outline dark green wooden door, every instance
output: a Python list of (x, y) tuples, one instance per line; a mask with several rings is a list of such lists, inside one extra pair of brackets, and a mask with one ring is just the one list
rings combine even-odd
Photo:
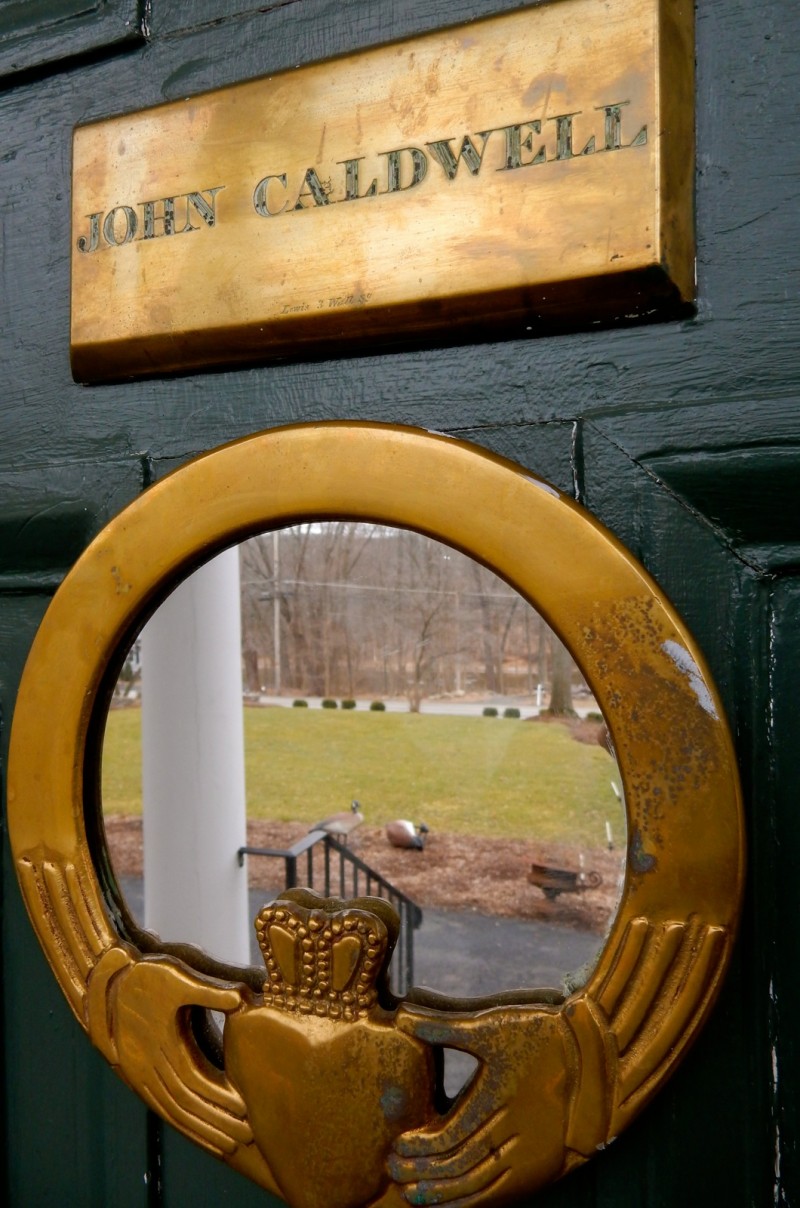
[[(73, 125), (518, 5), (515, 0), (173, 0), (17, 4), (0, 2), (2, 281), (0, 339), (0, 716), (4, 763), (15, 695), (25, 656), (51, 593), (93, 534), (148, 483), (200, 451), (261, 428), (302, 420), (357, 418), (407, 423), (456, 434), (519, 461), (581, 499), (651, 570), (692, 627), (724, 697), (736, 740), (745, 789), (750, 849), (746, 908), (733, 966), (712, 1020), (676, 1077), (634, 1127), (592, 1163), (536, 1199), (546, 1206), (661, 1208), (710, 1202), (737, 1208), (799, 1204), (797, 1027), (800, 1010), (797, 891), (800, 862), (800, 439), (798, 331), (797, 80), (800, 58), (800, 19), (794, 0), (699, 0), (697, 30), (697, 176), (698, 308), (687, 321), (494, 343), (432, 347), (91, 388), (75, 385), (68, 365), (70, 142)], [(4, 831), (2, 881), (4, 1200), (15, 1208), (264, 1205), (274, 1201), (161, 1125), (112, 1074), (77, 1027), (48, 970), (21, 904)]]

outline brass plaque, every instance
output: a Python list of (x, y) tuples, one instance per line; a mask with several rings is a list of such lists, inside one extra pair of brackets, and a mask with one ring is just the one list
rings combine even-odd
[(358, 347), (469, 326), (489, 335), (672, 314), (693, 297), (693, 7), (690, 0), (556, 0), (548, 3), (79, 128), (74, 134), (71, 353), (75, 378), (90, 381)]

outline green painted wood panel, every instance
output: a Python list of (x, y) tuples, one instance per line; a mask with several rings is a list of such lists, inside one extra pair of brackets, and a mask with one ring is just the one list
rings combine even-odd
[[(78, 46), (67, 27), (39, 31), (42, 70), (27, 70), (0, 94), (3, 185), (0, 314), (0, 781), (17, 685), (26, 653), (50, 593), (93, 533), (149, 482), (197, 453), (247, 433), (285, 422), (351, 417), (415, 424), (459, 435), (521, 462), (583, 500), (649, 567), (684, 615), (709, 660), (731, 718), (745, 787), (750, 861), (742, 930), (730, 975), (712, 1020), (672, 1083), (634, 1126), (594, 1162), (534, 1200), (547, 1208), (661, 1208), (708, 1202), (739, 1208), (799, 1205), (797, 1031), (800, 961), (794, 924), (800, 839), (797, 693), (800, 632), (800, 413), (797, 166), (800, 10), (793, 0), (701, 0), (697, 16), (698, 315), (688, 321), (544, 337), (518, 332), (506, 342), (407, 347), (384, 352), (92, 388), (73, 384), (68, 365), (70, 142), (73, 125), (520, 5), (515, 0), (308, 0), (260, 5), (244, 0), (154, 0), (146, 12), (150, 41), (62, 63)], [(160, 1208), (277, 1203), (155, 1121), (91, 1050), (56, 989), (27, 922), (11, 869), (4, 823), (0, 892), (3, 993), (0, 999), (3, 1146), (0, 1195), (14, 1208), (46, 1205)]]
[(758, 728), (760, 758), (755, 788), (762, 818), (763, 841), (757, 853), (765, 890), (760, 916), (760, 991), (766, 995), (766, 1040), (769, 1044), (772, 1099), (769, 1116), (774, 1144), (776, 1179), (775, 1202), (784, 1207), (796, 1203), (800, 1186), (800, 1096), (797, 1089), (800, 1058), (797, 1022), (800, 1009), (800, 941), (792, 920), (797, 916), (798, 862), (800, 858), (800, 831), (797, 806), (800, 777), (800, 711), (797, 707), (797, 690), (800, 671), (800, 579), (793, 575), (780, 579), (768, 588), (769, 628), (764, 655), (770, 673), (766, 697), (767, 729)]
[(216, 1208), (221, 1205), (237, 1208), (281, 1208), (283, 1202), (259, 1188), (201, 1151), (169, 1127), (164, 1125), (161, 1148), (163, 1180), (163, 1197), (159, 1202), (159, 1208), (187, 1208), (188, 1204), (201, 1208)]
[(144, 40), (146, 4), (137, 0), (0, 0), (0, 77), (44, 68), (80, 55), (113, 51)]
[[(146, 1169), (145, 1122), (147, 1113), (89, 1046), (56, 986), (28, 922), (9, 857), (6, 831), (3, 825), (3, 905), (2, 918), (4, 1081), (6, 1203), (17, 1205), (46, 1205), (66, 1187), (69, 1202), (85, 1204), (89, 1208), (104, 1208), (111, 1203), (139, 1208), (146, 1204), (144, 1173)], [(0, 594), (0, 690), (4, 701), (1, 761), (4, 767), (8, 738), (5, 704), (21, 674), (23, 658), (47, 604), (48, 596), (15, 594)]]

